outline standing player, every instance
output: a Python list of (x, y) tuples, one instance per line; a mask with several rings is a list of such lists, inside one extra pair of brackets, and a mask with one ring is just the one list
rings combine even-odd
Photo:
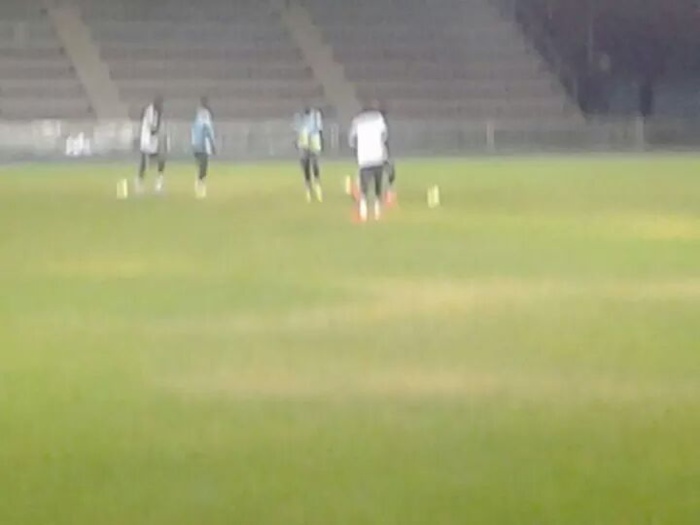
[(215, 136), (214, 132), (212, 114), (206, 97), (202, 97), (192, 126), (191, 138), (193, 151), (197, 165), (197, 175), (195, 183), (195, 193), (196, 197), (201, 199), (206, 197), (206, 180), (208, 172), (209, 157), (215, 153)]
[(143, 184), (146, 170), (153, 159), (157, 160), (158, 175), (156, 180), (155, 187), (156, 192), (160, 193), (163, 189), (164, 183), (164, 176), (168, 139), (165, 126), (163, 120), (163, 100), (162, 96), (158, 95), (151, 104), (145, 107), (142, 114), (140, 136), (140, 151), (141, 155), (139, 169), (136, 181), (136, 192), (140, 194), (143, 190)]
[[(396, 169), (389, 150), (388, 138), (385, 146), (387, 159), (385, 163), (383, 171), (387, 181), (386, 190), (384, 196), (384, 201), (386, 205), (390, 207), (396, 204), (397, 200), (395, 187), (396, 175)], [(351, 196), (354, 200), (359, 201), (360, 193), (360, 178), (358, 173), (356, 182), (350, 179), (347, 181), (346, 193)], [(381, 114), (387, 127), (386, 115), (378, 102), (373, 103), (374, 109)]]
[(302, 113), (295, 118), (295, 129), (297, 136), (297, 146), (300, 156), (300, 161), (304, 177), (306, 190), (306, 198), (309, 203), (312, 198), (312, 190), (318, 201), (322, 203), (323, 197), (322, 188), (320, 182), (320, 174), (319, 157), (323, 148), (323, 130), (322, 117), (320, 111), (311, 107), (306, 107)]
[(381, 216), (383, 175), (388, 161), (387, 141), (388, 137), (388, 130), (386, 122), (376, 103), (371, 105), (353, 119), (349, 136), (350, 146), (355, 151), (359, 170), (360, 181), (359, 214), (360, 220), (364, 222), (368, 217), (368, 195), (373, 188), (374, 218), (378, 220)]

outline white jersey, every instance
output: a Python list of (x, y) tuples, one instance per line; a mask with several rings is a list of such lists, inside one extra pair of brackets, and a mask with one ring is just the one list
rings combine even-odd
[(364, 111), (353, 119), (349, 137), (351, 147), (355, 148), (359, 168), (381, 166), (388, 160), (387, 142), (388, 136), (388, 130), (386, 122), (382, 114), (378, 111)]
[(144, 111), (141, 123), (140, 138), (140, 151), (145, 154), (154, 155), (161, 152), (161, 148), (166, 150), (167, 146), (167, 139), (164, 132), (165, 127), (162, 121), (162, 114), (157, 110), (153, 104), (149, 104)]

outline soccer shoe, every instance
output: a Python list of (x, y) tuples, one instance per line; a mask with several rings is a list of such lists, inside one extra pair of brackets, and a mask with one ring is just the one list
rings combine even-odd
[(322, 189), (320, 185), (316, 185), (314, 189), (316, 198), (319, 203), (323, 202), (323, 193)]
[(202, 182), (198, 180), (195, 184), (195, 197), (198, 199), (205, 199), (207, 195), (206, 185)]
[(364, 199), (361, 199), (359, 203), (358, 210), (358, 212), (359, 218), (361, 222), (366, 222), (368, 218), (368, 214), (367, 203)]
[(312, 201), (312, 194), (311, 190), (307, 189), (305, 193), (306, 202), (309, 203), (313, 202)]
[(359, 224), (364, 222), (366, 222), (361, 219), (359, 211), (356, 206), (355, 208), (354, 206), (351, 219), (354, 224)]
[(380, 220), (381, 216), (381, 207), (379, 201), (378, 201), (374, 203), (374, 219), (376, 220)]
[(164, 186), (164, 177), (160, 174), (156, 179), (154, 187), (154, 189), (157, 194), (161, 194), (163, 192)]

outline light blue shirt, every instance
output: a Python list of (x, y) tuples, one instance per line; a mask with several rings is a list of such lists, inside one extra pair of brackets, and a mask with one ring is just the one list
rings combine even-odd
[(298, 114), (295, 119), (295, 128), (297, 135), (297, 144), (300, 149), (320, 152), (321, 148), (321, 135), (323, 128), (322, 117), (320, 111), (313, 109), (308, 113)]
[(213, 125), (211, 112), (206, 108), (200, 107), (197, 111), (195, 119), (192, 126), (192, 148), (195, 153), (205, 153), (209, 155), (213, 153), (214, 147), (215, 135)]

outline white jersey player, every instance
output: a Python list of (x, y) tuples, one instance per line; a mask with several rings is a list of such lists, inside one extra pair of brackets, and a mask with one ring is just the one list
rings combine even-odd
[(141, 193), (146, 170), (153, 159), (157, 160), (158, 175), (156, 180), (155, 187), (157, 192), (162, 191), (164, 183), (164, 175), (168, 142), (163, 116), (163, 97), (157, 96), (152, 103), (145, 108), (142, 115), (140, 133), (140, 162), (139, 169), (136, 181), (136, 191)]
[(355, 152), (359, 171), (360, 185), (359, 208), (359, 216), (361, 221), (366, 221), (368, 216), (368, 195), (373, 189), (374, 219), (381, 218), (383, 177), (385, 167), (388, 161), (388, 127), (383, 115), (376, 105), (364, 110), (353, 119), (349, 135), (350, 146)]

